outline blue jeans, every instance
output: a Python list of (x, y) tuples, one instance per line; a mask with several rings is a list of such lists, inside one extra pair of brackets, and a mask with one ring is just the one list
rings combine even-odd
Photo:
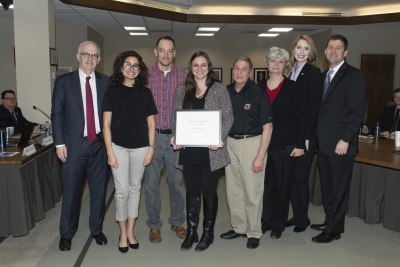
[(146, 223), (151, 228), (159, 228), (164, 224), (160, 218), (161, 205), (160, 192), (160, 173), (163, 168), (165, 163), (169, 189), (171, 213), (167, 221), (173, 226), (178, 226), (183, 224), (185, 220), (185, 216), (183, 212), (184, 205), (183, 184), (182, 172), (173, 166), (174, 158), (174, 152), (170, 144), (171, 134), (162, 134), (156, 133), (155, 152), (151, 164), (146, 167), (145, 172), (145, 189), (146, 207), (149, 218)]

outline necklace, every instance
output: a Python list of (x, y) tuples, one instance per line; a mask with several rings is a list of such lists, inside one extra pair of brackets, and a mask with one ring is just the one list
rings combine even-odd
[(203, 98), (205, 94), (204, 93), (201, 95), (196, 94), (196, 98), (199, 99)]

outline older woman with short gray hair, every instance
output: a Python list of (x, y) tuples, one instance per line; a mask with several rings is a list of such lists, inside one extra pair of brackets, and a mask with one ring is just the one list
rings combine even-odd
[(263, 232), (272, 229), (271, 238), (276, 239), (280, 238), (285, 228), (289, 210), (289, 193), (294, 173), (294, 169), (296, 162), (296, 158), (304, 155), (305, 144), (306, 124), (305, 101), (305, 96), (298, 88), (295, 82), (285, 77), (283, 74), (285, 70), (289, 65), (289, 53), (284, 49), (277, 47), (271, 47), (267, 52), (265, 60), (269, 73), (270, 78), (259, 83), (269, 96), (273, 117), (273, 130), (268, 152), (264, 184), (264, 197), (262, 221), (262, 228)]

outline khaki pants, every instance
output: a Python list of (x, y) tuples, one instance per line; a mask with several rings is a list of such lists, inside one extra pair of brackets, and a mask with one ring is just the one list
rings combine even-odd
[(230, 210), (231, 219), (231, 223), (234, 231), (241, 234), (247, 234), (247, 238), (259, 238), (262, 236), (261, 223), (261, 219), (263, 207), (264, 179), (267, 155), (265, 155), (263, 171), (255, 173), (251, 170), (253, 161), (257, 154), (260, 146), (261, 137), (261, 136), (238, 140), (228, 137), (227, 147), (231, 163), (225, 167), (227, 199)]

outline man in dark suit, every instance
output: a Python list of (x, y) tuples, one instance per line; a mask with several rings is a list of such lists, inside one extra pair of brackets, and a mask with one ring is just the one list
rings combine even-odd
[(395, 132), (400, 126), (398, 122), (399, 122), (400, 102), (400, 88), (398, 88), (393, 91), (393, 99), (395, 103), (395, 105), (385, 107), (381, 114), (379, 119), (381, 132), (383, 136), (390, 136), (388, 135), (394, 136)]
[(37, 125), (33, 128), (33, 132), (37, 131), (40, 126), (40, 129), (45, 128), (45, 124), (39, 124), (32, 122), (28, 121), (23, 115), (21, 109), (17, 105), (17, 99), (14, 90), (6, 90), (1, 93), (1, 101), (2, 105), (0, 105), (0, 128), (14, 127), (14, 133), (19, 133), (23, 130), (20, 128), (30, 124), (35, 124)]
[(55, 82), (52, 103), (53, 138), (58, 158), (63, 162), (62, 180), (64, 188), (60, 224), (60, 231), (61, 239), (58, 247), (62, 251), (71, 250), (71, 241), (77, 231), (81, 201), (81, 196), (85, 174), (87, 174), (90, 193), (90, 211), (89, 226), (92, 236), (99, 245), (107, 244), (107, 239), (102, 230), (105, 208), (105, 193), (107, 170), (107, 156), (101, 134), (102, 124), (102, 106), (104, 94), (107, 88), (111, 83), (109, 77), (94, 71), (100, 59), (100, 50), (96, 43), (87, 40), (79, 45), (77, 56), (79, 63), (79, 69), (73, 72), (62, 75)]
[(312, 229), (324, 231), (311, 239), (314, 243), (326, 243), (340, 239), (344, 229), (344, 223), (348, 202), (354, 159), (358, 151), (358, 133), (365, 114), (366, 90), (366, 80), (364, 74), (359, 70), (346, 63), (345, 58), (348, 52), (347, 48), (348, 44), (347, 40), (343, 35), (335, 34), (330, 37), (325, 50), (325, 54), (329, 62), (329, 69), (323, 73), (324, 81), (324, 91), (318, 116), (317, 131), (319, 146), (318, 161), (320, 173), (324, 208), (326, 214), (325, 223), (312, 225)]

